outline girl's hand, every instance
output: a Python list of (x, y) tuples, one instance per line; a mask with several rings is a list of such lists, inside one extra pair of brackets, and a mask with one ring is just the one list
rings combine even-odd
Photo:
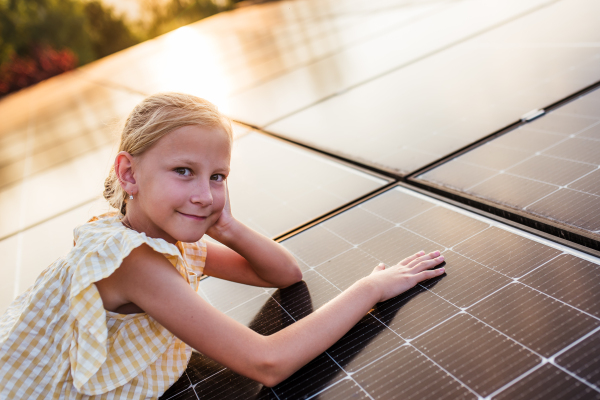
[(221, 238), (228, 233), (237, 222), (237, 221), (233, 216), (231, 211), (230, 200), (227, 183), (226, 181), (225, 186), (225, 195), (226, 199), (224, 207), (219, 218), (214, 225), (211, 226), (206, 232), (207, 235), (220, 242), (222, 242)]
[(393, 267), (388, 268), (383, 264), (379, 264), (368, 277), (364, 278), (380, 292), (379, 302), (387, 300), (400, 294), (413, 287), (419, 282), (439, 276), (445, 272), (445, 268), (430, 270), (444, 261), (444, 257), (437, 251), (427, 254), (421, 251), (412, 256), (405, 259)]

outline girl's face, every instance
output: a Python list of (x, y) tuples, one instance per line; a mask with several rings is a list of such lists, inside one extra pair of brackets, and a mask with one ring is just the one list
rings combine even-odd
[(151, 237), (160, 238), (172, 243), (177, 241), (194, 242), (200, 239), (209, 227), (219, 219), (226, 200), (226, 178), (229, 173), (231, 147), (226, 132), (220, 127), (209, 128), (197, 126), (186, 126), (177, 129), (163, 137), (152, 147), (140, 156), (135, 158), (132, 169), (136, 187), (134, 199), (127, 202), (127, 216), (129, 221), (136, 229), (141, 230)]

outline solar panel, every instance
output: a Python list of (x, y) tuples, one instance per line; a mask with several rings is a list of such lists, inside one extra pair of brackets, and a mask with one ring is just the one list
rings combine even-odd
[[(548, 5), (442, 50), (422, 58), (342, 92), (295, 110), (263, 127), (269, 132), (400, 175), (405, 175), (517, 121), (530, 110), (546, 107), (600, 80), (600, 52), (595, 45), (579, 45), (584, 42), (598, 42), (600, 37), (594, 16), (600, 12), (600, 5), (592, 0), (565, 0)], [(385, 52), (393, 52), (394, 47), (387, 47)], [(367, 56), (363, 63), (372, 62)]]
[[(127, 115), (135, 105), (142, 99), (141, 95), (114, 89), (81, 80), (68, 75), (42, 83), (29, 92), (19, 93), (16, 99), (9, 97), (1, 104), (0, 115), (4, 114), (7, 123), (0, 126), (0, 189), (68, 160), (114, 142), (114, 133), (111, 129), (115, 122)], [(25, 107), (26, 111), (13, 116), (13, 106)], [(60, 86), (60, 95), (55, 94)], [(21, 99), (28, 104), (20, 104)]]
[[(261, 127), (323, 100), (415, 62), (520, 16), (533, 12), (549, 2), (543, 1), (490, 1), (485, 3), (469, 0), (456, 2), (438, 2), (416, 3), (387, 8), (386, 12), (380, 11), (379, 17), (388, 14), (390, 8), (396, 11), (393, 15), (394, 24), (383, 29), (376, 35), (358, 37), (337, 51), (326, 53), (311, 62), (293, 66), (269, 79), (260, 80), (255, 84), (234, 93), (224, 104), (224, 110), (234, 118)], [(347, 26), (342, 32), (344, 38), (347, 33), (363, 30), (358, 26), (353, 26), (351, 31)], [(367, 14), (359, 20), (363, 23), (371, 17)]]
[(227, 106), (229, 96), (273, 78), (286, 71), (308, 64), (351, 45), (381, 34), (394, 27), (433, 10), (447, 8), (447, 2), (438, 0), (424, 4), (417, 4), (405, 0), (360, 2), (344, 1), (303, 0), (288, 4), (276, 2), (219, 14), (160, 37), (83, 68), (83, 72), (92, 79), (117, 85), (148, 94), (160, 91), (182, 91), (195, 94), (212, 101), (221, 107)]
[[(0, 112), (8, 122), (0, 127), (0, 238), (4, 238), (97, 199), (101, 194), (113, 155), (119, 124), (141, 99), (141, 95), (84, 81), (75, 72), (54, 78), (2, 100)], [(15, 108), (25, 107), (26, 112), (15, 112)], [(71, 237), (72, 227), (67, 230)]]
[(280, 399), (305, 398), (334, 399), (361, 398), (435, 399), (478, 398), (600, 398), (597, 358), (600, 353), (600, 260), (572, 249), (455, 207), (401, 186), (396, 186), (281, 242), (301, 261), (305, 280), (288, 288), (279, 290), (256, 288), (211, 278), (201, 281), (202, 296), (214, 306), (259, 333), (269, 335), (310, 314), (350, 286), (352, 282), (368, 274), (378, 262), (392, 263), (418, 250), (442, 250), (446, 258), (446, 275), (421, 284), (397, 297), (378, 304), (337, 343), (285, 381), (271, 389), (236, 374), (195, 352), (186, 375), (162, 398), (177, 399), (198, 397), (207, 399), (276, 398)]
[(236, 217), (252, 228), (269, 237), (275, 237), (332, 210), (342, 206), (387, 184), (388, 180), (346, 165), (327, 157), (255, 131), (251, 131), (236, 138), (232, 152), (231, 173), (228, 179), (233, 212)]
[(600, 90), (594, 90), (550, 112), (546, 115), (498, 137), (416, 177), (415, 181), (459, 195), (482, 201), (487, 205), (508, 210), (529, 218), (536, 218), (556, 227), (561, 232), (569, 232), (586, 237), (587, 241), (577, 240), (593, 248), (600, 249), (600, 192), (600, 100)]

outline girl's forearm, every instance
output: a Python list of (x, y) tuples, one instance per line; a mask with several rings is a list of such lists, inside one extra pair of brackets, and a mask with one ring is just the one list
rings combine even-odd
[(239, 221), (235, 221), (237, 222), (229, 226), (227, 232), (222, 232), (220, 236), (217, 240), (233, 250), (245, 258), (259, 277), (277, 287), (286, 287), (301, 280), (302, 276), (301, 272), (295, 259), (284, 247), (272, 240), (249, 228)]
[(269, 385), (273, 386), (285, 379), (331, 346), (353, 327), (359, 320), (367, 314), (380, 297), (376, 287), (367, 278), (363, 278), (334, 299), (305, 318), (272, 335), (265, 338), (265, 350), (270, 355), (266, 358), (273, 361), (266, 363), (268, 371), (264, 371)]

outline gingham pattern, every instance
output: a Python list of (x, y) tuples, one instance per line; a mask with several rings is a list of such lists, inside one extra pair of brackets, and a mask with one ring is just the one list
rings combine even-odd
[(41, 273), (33, 286), (15, 300), (0, 318), (0, 399), (42, 398), (47, 399), (122, 399), (157, 398), (183, 374), (191, 355), (191, 348), (177, 338), (146, 314), (123, 315), (105, 311), (101, 299), (94, 283), (112, 274), (126, 256), (135, 248), (145, 243), (165, 256), (196, 291), (206, 258), (206, 246), (205, 242), (172, 244), (160, 239), (154, 239), (124, 227), (116, 215), (108, 215), (76, 228), (74, 232), (76, 245), (66, 257), (59, 259)]

